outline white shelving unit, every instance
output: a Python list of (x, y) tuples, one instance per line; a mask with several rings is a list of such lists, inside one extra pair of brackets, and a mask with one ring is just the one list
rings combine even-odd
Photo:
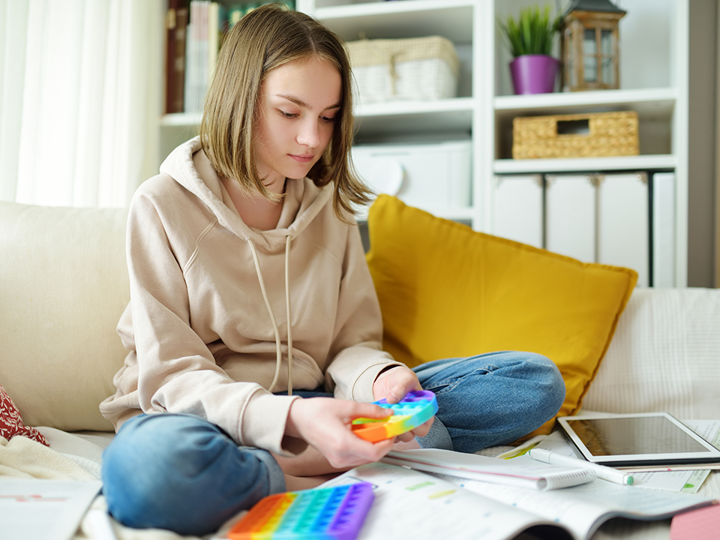
[[(489, 217), (493, 206), (492, 175), (501, 174), (564, 173), (585, 173), (623, 171), (674, 171), (676, 180), (675, 273), (676, 286), (686, 286), (688, 266), (688, 166), (689, 140), (688, 126), (689, 32), (689, 0), (626, 0), (618, 3), (629, 12), (620, 22), (621, 90), (616, 90), (519, 96), (513, 95), (507, 64), (511, 58), (496, 31), (494, 46), (494, 93), (490, 107), (493, 118), (493, 145), (492, 166), (485, 166), (478, 179), (485, 195), (483, 227), (492, 233)], [(640, 156), (573, 159), (517, 160), (511, 159), (513, 118), (520, 116), (585, 113), (634, 110), (639, 116)], [(528, 0), (495, 0), (493, 18), (505, 18), (508, 14), (517, 15), (521, 8), (537, 4)], [(568, 2), (562, 2), (564, 9)]]
[[(621, 22), (621, 90), (517, 96), (512, 94), (507, 64), (511, 58), (497, 30), (497, 20), (538, 2), (530, 0), (408, 0), (391, 2), (359, 0), (296, 0), (297, 9), (314, 16), (346, 40), (419, 37), (441, 35), (455, 44), (462, 62), (458, 97), (434, 102), (401, 102), (359, 105), (356, 109), (360, 142), (383, 142), (417, 138), (419, 132), (438, 142), (461, 132), (472, 138), (473, 158), (473, 199), (471, 208), (437, 212), (443, 217), (469, 222), (474, 229), (492, 233), (493, 179), (496, 174), (670, 170), (676, 173), (676, 286), (685, 286), (687, 282), (688, 190), (688, 78), (689, 0), (635, 0), (620, 3), (629, 12)], [(640, 155), (631, 157), (534, 160), (511, 160), (512, 120), (516, 116), (633, 110), (638, 112), (640, 124)], [(199, 115), (174, 114), (163, 117), (160, 123), (163, 155), (192, 134), (200, 119)], [(651, 28), (645, 22), (649, 13), (654, 22)], [(570, 0), (562, 0), (563, 10)]]

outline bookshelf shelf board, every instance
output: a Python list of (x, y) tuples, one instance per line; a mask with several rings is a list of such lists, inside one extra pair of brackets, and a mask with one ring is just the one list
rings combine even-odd
[[(356, 105), (356, 121), (363, 132), (368, 133), (373, 133), (381, 131), (385, 133), (399, 133), (422, 129), (431, 129), (441, 131), (470, 131), (472, 124), (473, 109), (475, 105), (473, 98), (456, 98), (451, 99), (432, 101), (404, 101), (364, 104)], [(201, 119), (201, 113), (176, 113), (164, 115), (161, 120), (161, 127), (182, 127), (199, 126)]]
[(360, 40), (362, 32), (368, 39), (423, 37), (429, 35), (440, 35), (456, 42), (471, 42), (473, 34), (473, 9), (476, 4), (475, 0), (409, 0), (402, 2), (378, 2), (325, 7), (316, 7), (315, 17), (332, 29), (347, 41)]
[(638, 156), (601, 157), (583, 158), (555, 159), (534, 159), (520, 160), (504, 159), (494, 160), (494, 174), (518, 174), (564, 172), (590, 172), (632, 170), (661, 170), (674, 169), (677, 165), (677, 158), (673, 155), (642, 155)]
[(660, 88), (653, 89), (614, 90), (579, 92), (562, 92), (545, 94), (502, 96), (495, 97), (494, 104), (497, 121), (508, 120), (515, 116), (532, 115), (549, 115), (630, 110), (636, 110), (641, 118), (670, 121), (677, 97), (676, 88)]
[(202, 113), (174, 113), (172, 114), (166, 114), (162, 116), (160, 124), (163, 127), (181, 127), (198, 126), (201, 121)]
[[(471, 207), (466, 207), (464, 208), (420, 208), (423, 210), (437, 217), (449, 220), (462, 222), (466, 221), (470, 222), (477, 217), (475, 209)], [(367, 219), (359, 219), (358, 222), (366, 223)]]
[(405, 101), (365, 104), (356, 105), (356, 121), (361, 133), (366, 134), (383, 133), (388, 134), (410, 132), (418, 130), (449, 131), (471, 131), (474, 103), (473, 98), (457, 98), (448, 100), (426, 101)]

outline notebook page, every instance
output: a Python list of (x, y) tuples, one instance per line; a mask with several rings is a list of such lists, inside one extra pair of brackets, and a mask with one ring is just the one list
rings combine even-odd
[(69, 540), (74, 537), (82, 519), (91, 503), (101, 489), (101, 482), (95, 481), (88, 482), (8, 478), (4, 478), (0, 484), (0, 521), (2, 525), (2, 540)]
[(469, 490), (509, 505), (514, 505), (524, 510), (565, 525), (569, 529), (579, 538), (589, 538), (606, 519), (621, 516), (638, 519), (658, 519), (668, 517), (685, 509), (708, 504), (710, 499), (693, 495), (672, 493), (619, 485), (599, 480), (583, 485), (556, 491), (541, 492), (519, 488), (475, 481), (463, 481), (449, 477), (443, 478)]
[[(533, 525), (547, 522), (537, 517), (506, 505), (477, 495), (441, 479), (415, 471), (382, 463), (374, 463), (359, 467), (325, 484), (327, 487), (355, 481), (369, 482), (375, 486), (375, 499), (357, 540), (368, 540), (380, 538), (402, 538), (412, 533), (413, 540), (436, 540), (440, 538), (452, 538), (456, 540), (475, 540), (480, 537), (486, 540), (505, 540)], [(571, 538), (563, 530), (558, 529), (552, 538)]]

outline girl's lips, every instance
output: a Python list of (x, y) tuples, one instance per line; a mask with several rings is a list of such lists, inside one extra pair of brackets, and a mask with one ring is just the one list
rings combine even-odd
[(306, 163), (311, 162), (314, 156), (312, 154), (308, 155), (296, 155), (290, 154), (289, 156), (293, 159), (301, 163)]

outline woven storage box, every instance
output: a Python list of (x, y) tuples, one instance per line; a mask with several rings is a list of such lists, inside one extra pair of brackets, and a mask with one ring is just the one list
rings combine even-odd
[(453, 44), (450, 40), (439, 36), (421, 38), (382, 40), (364, 40), (347, 43), (354, 75), (358, 85), (360, 102), (369, 103), (402, 100), (435, 100), (456, 97), (459, 77), (459, 60)]
[(636, 112), (616, 112), (534, 117), (516, 117), (513, 121), (513, 144), (512, 153), (514, 159), (587, 157), (639, 155), (638, 126), (638, 117)]

